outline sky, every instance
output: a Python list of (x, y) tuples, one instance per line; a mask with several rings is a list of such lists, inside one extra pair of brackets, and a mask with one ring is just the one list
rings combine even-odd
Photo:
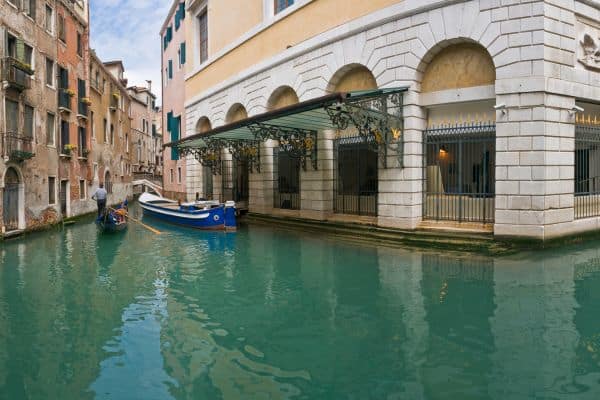
[(161, 104), (161, 50), (160, 29), (172, 4), (172, 0), (90, 0), (90, 10), (91, 48), (96, 50), (97, 55), (103, 61), (123, 60), (126, 76), (129, 80), (128, 85), (145, 85), (147, 80), (152, 80), (152, 90), (157, 96), (157, 104)]

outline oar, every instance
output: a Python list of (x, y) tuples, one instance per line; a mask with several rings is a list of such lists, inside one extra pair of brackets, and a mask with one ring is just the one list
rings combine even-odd
[[(161, 234), (163, 233), (157, 230), (158, 229), (153, 228), (134, 218), (129, 215), (127, 212), (126, 217), (129, 219), (139, 224), (143, 227), (156, 234)], [(114, 209), (109, 207), (110, 210), (114, 212), (114, 211), (118, 211)]]

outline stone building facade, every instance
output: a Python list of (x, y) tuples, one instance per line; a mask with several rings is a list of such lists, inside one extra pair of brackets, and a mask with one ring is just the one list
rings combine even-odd
[[(161, 29), (162, 47), (162, 124), (165, 133), (164, 142), (170, 142), (180, 139), (183, 135), (183, 129), (186, 125), (185, 114), (185, 66), (187, 61), (186, 40), (186, 29), (187, 21), (185, 9), (185, 2), (180, 0), (174, 0), (170, 10)], [(187, 198), (186, 187), (186, 161), (176, 153), (168, 149), (163, 155), (164, 164), (163, 183), (165, 195), (171, 198)]]
[[(263, 142), (260, 153), (261, 169), (248, 174), (250, 212), (332, 221), (368, 223), (390, 228), (492, 231), (497, 237), (525, 237), (543, 240), (598, 229), (600, 211), (597, 188), (600, 171), (594, 141), (599, 137), (596, 100), (599, 94), (600, 65), (595, 56), (600, 40), (600, 6), (591, 0), (502, 2), (498, 0), (440, 1), (315, 1), (275, 2), (258, 0), (221, 6), (217, 1), (188, 1), (187, 12), (194, 24), (187, 24), (188, 60), (186, 79), (186, 136), (197, 134), (199, 125), (219, 127), (246, 116), (256, 116), (278, 107), (315, 98), (334, 92), (404, 88), (402, 146), (388, 154), (387, 168), (368, 151), (355, 148), (358, 155), (350, 155), (351, 132), (332, 130), (318, 131), (318, 168), (299, 171), (296, 207), (278, 207), (274, 198), (279, 180), (274, 150), (278, 143)], [(227, 197), (226, 178), (209, 174), (192, 156), (187, 156), (188, 194), (211, 187), (216, 196)], [(212, 185), (202, 184), (212, 178)]]
[(92, 166), (88, 157), (90, 149), (89, 120), (88, 112), (89, 102), (89, 18), (87, 2), (59, 0), (56, 8), (58, 46), (57, 54), (58, 136), (58, 146), (60, 158), (58, 175), (59, 195), (63, 216), (67, 217), (92, 211), (96, 206), (90, 198), (89, 189)]
[(58, 155), (56, 150), (55, 119), (57, 107), (56, 86), (53, 71), (56, 64), (57, 54), (55, 22), (53, 13), (56, 8), (55, 2), (38, 3), (33, 7), (6, 1), (0, 4), (1, 23), (0, 30), (0, 51), (2, 55), (2, 77), (0, 123), (1, 128), (0, 189), (2, 200), (0, 204), (0, 226), (2, 233), (36, 227), (60, 220), (57, 177)]
[(155, 144), (156, 127), (154, 123), (157, 115), (157, 111), (155, 103), (156, 97), (152, 92), (151, 83), (149, 80), (147, 87), (133, 86), (127, 89), (131, 102), (130, 112), (132, 136), (134, 149), (133, 164), (133, 172), (150, 173), (155, 174), (159, 172), (157, 164), (157, 151)]
[(124, 71), (123, 64), (119, 62), (107, 63), (110, 69), (92, 51), (90, 55), (90, 137), (92, 144), (90, 158), (92, 165), (90, 180), (91, 191), (95, 190), (102, 182), (109, 193), (109, 202), (119, 203), (132, 194), (132, 176), (133, 140), (130, 115), (131, 101), (126, 88), (126, 81), (123, 76)]

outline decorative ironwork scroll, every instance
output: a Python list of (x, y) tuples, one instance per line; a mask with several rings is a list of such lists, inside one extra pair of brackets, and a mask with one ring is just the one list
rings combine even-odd
[(306, 162), (309, 157), (314, 170), (318, 170), (317, 157), (317, 132), (315, 131), (298, 128), (268, 125), (269, 124), (256, 123), (248, 127), (254, 135), (257, 140), (262, 141), (270, 139), (278, 141), (280, 149), (287, 152), (291, 157), (300, 159), (303, 170), (307, 171), (307, 166)]
[(256, 172), (260, 173), (260, 141), (256, 140), (232, 139), (210, 139), (210, 141), (216, 141), (220, 143), (222, 148), (227, 148), (232, 155), (233, 158), (239, 161), (246, 160), (248, 163), (249, 172)]
[(355, 128), (360, 136), (371, 138), (368, 142), (373, 148), (379, 152), (384, 168), (387, 168), (387, 153), (389, 149), (397, 153), (399, 168), (403, 167), (404, 140), (403, 133), (403, 93), (386, 93), (374, 98), (360, 99), (353, 101), (342, 102), (326, 108), (327, 113), (333, 125), (339, 130), (345, 130), (349, 128)]
[(184, 147), (178, 148), (178, 152), (183, 156), (192, 155), (202, 166), (210, 168), (212, 174), (215, 175), (221, 174), (222, 170), (221, 153), (221, 147), (217, 146), (216, 143), (207, 143), (206, 147), (194, 148)]

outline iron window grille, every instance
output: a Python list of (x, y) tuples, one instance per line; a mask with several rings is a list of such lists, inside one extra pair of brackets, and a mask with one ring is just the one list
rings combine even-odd
[(579, 219), (600, 216), (600, 126), (590, 119), (586, 121), (584, 117), (579, 117), (575, 129), (575, 152), (574, 156), (575, 160), (574, 183), (574, 207), (575, 219)]
[(425, 157), (423, 213), (424, 219), (463, 222), (493, 223), (495, 210), (495, 124), (490, 123), (465, 123), (450, 125), (442, 125), (430, 128), (425, 133)]
[(299, 210), (301, 202), (300, 193), (300, 159), (292, 155), (284, 149), (277, 147), (273, 149), (274, 189), (274, 203), (272, 207), (282, 209)]

